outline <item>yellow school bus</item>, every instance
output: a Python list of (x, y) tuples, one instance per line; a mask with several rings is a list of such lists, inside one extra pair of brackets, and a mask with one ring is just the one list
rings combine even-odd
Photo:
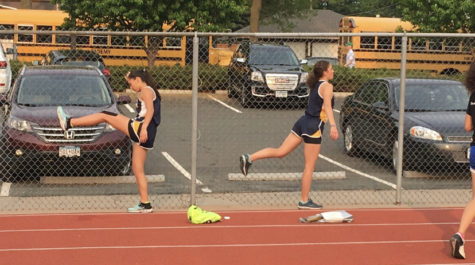
[[(475, 42), (468, 38), (422, 38), (408, 37), (406, 69), (425, 70), (442, 74), (452, 74), (461, 73), (467, 71), (470, 64), (474, 57), (473, 52)], [(374, 69), (379, 68), (396, 69), (400, 69), (402, 41), (402, 37), (386, 36), (344, 36), (339, 39), (338, 57), (341, 64), (344, 64), (347, 50), (344, 46), (346, 42), (352, 42), (355, 56), (356, 68), (365, 68)], [(414, 26), (409, 22), (403, 21), (399, 18), (371, 17), (364, 17), (348, 16), (341, 19), (339, 27), (339, 32), (344, 33), (391, 33), (414, 30)]]
[[(6, 41), (13, 42), (16, 47), (17, 59), (25, 62), (40, 61), (50, 50), (59, 49), (75, 48), (94, 51), (100, 54), (107, 65), (123, 65), (144, 66), (148, 65), (147, 55), (142, 47), (148, 43), (148, 36), (139, 36), (100, 34), (78, 34), (72, 38), (68, 35), (53, 33), (62, 30), (61, 26), (68, 15), (64, 11), (50, 10), (42, 10), (20, 9), (15, 10), (5, 9), (0, 9), (0, 29), (11, 30), (24, 30), (45, 31), (45, 33), (29, 34), (0, 34), (0, 41)], [(191, 62), (192, 39), (185, 37), (164, 37), (161, 43), (155, 59), (155, 65), (184, 65)], [(232, 46), (224, 46), (214, 47), (211, 35), (206, 42), (206, 46), (201, 48), (200, 58), (202, 62), (224, 66), (229, 64), (234, 51)]]

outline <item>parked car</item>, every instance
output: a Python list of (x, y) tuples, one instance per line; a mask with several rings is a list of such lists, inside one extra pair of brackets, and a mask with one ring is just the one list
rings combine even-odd
[[(468, 163), (468, 155), (471, 139), (471, 133), (464, 131), (464, 119), (469, 97), (467, 92), (462, 83), (456, 81), (432, 79), (407, 79), (405, 88), (404, 143), (403, 168), (408, 169), (420, 166), (445, 166)], [(370, 80), (366, 83), (352, 95), (345, 99), (340, 112), (340, 128), (343, 133), (345, 152), (349, 155), (355, 155), (362, 151), (372, 153), (392, 160), (392, 168), (396, 170), (397, 156), (400, 95), (401, 83), (400, 79), (384, 78)]]
[(307, 57), (301, 61), (301, 64), (313, 67), (317, 61), (321, 61), (324, 60), (329, 62), (333, 66), (337, 66), (339, 65), (338, 58), (332, 57)]
[(0, 102), (4, 107), (2, 133), (0, 137), (1, 162), (0, 173), (3, 179), (14, 180), (25, 174), (50, 174), (73, 175), (124, 175), (129, 174), (131, 167), (131, 142), (126, 135), (105, 123), (95, 126), (75, 127), (64, 132), (60, 127), (56, 112), (57, 106), (61, 105), (70, 116), (81, 116), (104, 111), (119, 113), (118, 104), (130, 103), (130, 96), (123, 96), (116, 99), (107, 80), (101, 72), (95, 67), (59, 66), (32, 66), (21, 69), (12, 89), (7, 95), (1, 95)]
[(239, 47), (233, 57), (229, 67), (228, 74), (229, 79), (228, 92), (228, 97), (238, 97), (242, 106), (245, 107), (251, 106), (254, 102), (270, 99), (286, 99), (299, 104), (306, 104), (308, 98), (309, 92), (306, 82), (308, 73), (303, 69), (292, 49), (289, 46), (264, 44), (243, 43)]
[(106, 78), (110, 78), (111, 73), (107, 68), (104, 62), (102, 57), (97, 53), (93, 51), (87, 50), (78, 50), (76, 49), (72, 50), (63, 49), (59, 50), (51, 50), (44, 58), (42, 64), (47, 65), (62, 65), (85, 66), (90, 65), (99, 68)]
[(12, 73), (10, 64), (9, 60), (6, 55), (3, 47), (1, 43), (0, 44), (0, 94), (2, 93), (6, 93), (10, 90), (12, 77)]

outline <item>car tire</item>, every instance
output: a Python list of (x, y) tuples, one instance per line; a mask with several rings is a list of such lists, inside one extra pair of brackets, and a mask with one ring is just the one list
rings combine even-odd
[(227, 94), (228, 98), (237, 98), (237, 94), (233, 88), (233, 86), (231, 82), (229, 82), (227, 88), (227, 92), (228, 92)]
[(119, 169), (117, 169), (114, 175), (119, 176), (126, 176), (130, 175), (132, 167), (131, 166), (131, 160), (129, 160), (126, 164), (122, 165)]
[(345, 152), (348, 156), (357, 156), (359, 153), (354, 141), (353, 129), (351, 125), (350, 124), (346, 124), (344, 127), (343, 132), (343, 140)]
[(247, 108), (251, 106), (252, 98), (252, 96), (249, 90), (244, 86), (243, 85), (241, 92), (240, 101), (241, 105), (245, 108)]

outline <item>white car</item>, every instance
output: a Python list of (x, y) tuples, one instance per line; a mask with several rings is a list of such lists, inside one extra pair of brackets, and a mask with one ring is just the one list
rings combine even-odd
[(1, 43), (0, 44), (0, 94), (7, 93), (10, 89), (11, 85), (12, 73), (9, 60), (6, 55), (3, 47)]

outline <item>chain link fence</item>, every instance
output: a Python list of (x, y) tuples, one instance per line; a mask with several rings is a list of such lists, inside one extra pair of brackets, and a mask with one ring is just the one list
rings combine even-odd
[[(332, 64), (335, 105), (334, 112), (340, 137), (337, 141), (330, 140), (328, 128), (323, 131), (321, 151), (313, 176), (310, 198), (328, 207), (385, 206), (395, 204), (419, 206), (464, 204), (471, 197), (471, 180), (468, 165), (468, 152), (472, 133), (463, 131), (468, 95), (463, 85), (464, 75), (474, 58), (475, 34), (364, 33), (296, 34), (196, 33), (53, 32), (46, 28), (42, 31), (0, 31), (0, 38), (9, 57), (14, 79), (9, 93), (1, 95), (2, 121), (0, 157), (1, 189), (0, 203), (4, 212), (35, 211), (114, 210), (133, 205), (140, 198), (131, 171), (131, 141), (108, 124), (76, 128), (63, 133), (56, 116), (56, 107), (61, 104), (73, 117), (107, 110), (134, 117), (137, 95), (128, 89), (124, 76), (131, 69), (144, 68), (152, 73), (162, 97), (162, 120), (153, 150), (148, 151), (145, 169), (149, 183), (149, 194), (154, 207), (160, 209), (182, 209), (193, 203), (217, 207), (296, 207), (300, 198), (301, 176), (304, 166), (303, 143), (285, 157), (255, 161), (245, 177), (239, 169), (239, 157), (267, 147), (279, 147), (291, 131), (292, 125), (304, 114), (310, 90), (305, 83), (316, 61), (325, 60)], [(356, 62), (354, 68), (344, 67), (348, 49), (347, 42), (351, 42)]]

